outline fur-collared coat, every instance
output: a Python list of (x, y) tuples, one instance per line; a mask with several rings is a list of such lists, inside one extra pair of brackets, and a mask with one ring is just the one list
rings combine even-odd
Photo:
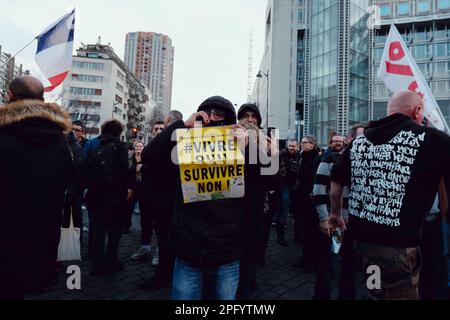
[(46, 288), (54, 276), (60, 232), (62, 210), (66, 191), (72, 168), (72, 158), (65, 135), (71, 128), (71, 121), (69, 116), (61, 107), (38, 100), (23, 100), (0, 106), (0, 298), (21, 298), (25, 292), (38, 292)]

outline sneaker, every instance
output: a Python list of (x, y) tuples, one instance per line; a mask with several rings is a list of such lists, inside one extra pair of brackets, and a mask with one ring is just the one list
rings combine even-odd
[(157, 266), (159, 263), (159, 252), (158, 248), (155, 248), (154, 254), (152, 259), (152, 263), (151, 261), (152, 266)]
[(137, 251), (137, 252), (132, 255), (131, 258), (131, 259), (135, 260), (139, 260), (145, 258), (145, 257), (150, 255), (151, 253), (151, 248), (148, 246), (141, 246)]

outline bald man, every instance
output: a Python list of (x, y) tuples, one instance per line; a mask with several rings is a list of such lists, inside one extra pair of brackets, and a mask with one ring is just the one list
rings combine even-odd
[(183, 116), (182, 113), (176, 110), (171, 110), (166, 116), (164, 119), (164, 124), (166, 129), (167, 128), (176, 121), (183, 120)]
[(52, 283), (56, 275), (56, 263), (60, 234), (61, 220), (67, 187), (73, 173), (72, 156), (65, 136), (71, 129), (72, 124), (69, 114), (57, 104), (43, 102), (44, 87), (37, 79), (28, 76), (17, 78), (10, 83), (8, 96), (10, 102), (0, 108), (0, 225), (3, 226), (0, 236), (0, 299), (23, 299), (25, 294), (36, 294), (44, 292)]
[(37, 79), (31, 76), (23, 76), (15, 79), (9, 84), (8, 97), (8, 102), (12, 102), (16, 101), (29, 99), (34, 100), (44, 100), (44, 87), (42, 83)]
[(334, 167), (331, 176), (331, 209), (330, 224), (332, 228), (346, 229), (341, 213), (341, 205), (342, 189), (344, 185), (350, 185), (349, 206), (349, 225), (348, 230), (355, 238), (362, 255), (363, 271), (368, 277), (367, 282), (368, 296), (373, 299), (418, 299), (418, 280), (421, 258), (418, 248), (424, 219), (432, 207), (441, 177), (449, 178), (450, 174), (450, 137), (444, 133), (421, 125), (424, 117), (424, 102), (421, 96), (411, 91), (402, 91), (395, 94), (388, 103), (387, 117), (370, 123), (362, 135), (358, 136), (345, 151)]

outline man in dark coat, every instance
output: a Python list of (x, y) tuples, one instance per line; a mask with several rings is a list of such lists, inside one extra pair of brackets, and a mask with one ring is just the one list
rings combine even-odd
[(25, 294), (39, 293), (45, 290), (53, 280), (55, 275), (58, 244), (60, 235), (61, 215), (64, 203), (65, 194), (72, 168), (72, 159), (65, 135), (71, 130), (71, 121), (69, 115), (56, 104), (45, 103), (43, 99), (44, 88), (40, 81), (28, 76), (14, 79), (9, 86), (9, 103), (0, 107), (0, 223), (2, 229), (0, 233), (0, 299), (23, 299)]
[[(205, 298), (216, 299), (234, 299), (237, 291), (239, 276), (239, 263), (242, 247), (241, 241), (242, 219), (244, 212), (244, 199), (240, 198), (216, 200), (184, 204), (181, 189), (179, 170), (177, 166), (172, 166), (177, 180), (172, 180), (177, 189), (172, 201), (175, 201), (171, 228), (169, 236), (169, 244), (176, 252), (172, 284), (172, 299), (178, 300), (203, 299), (205, 292), (211, 294)], [(215, 96), (204, 101), (193, 115), (185, 121), (177, 121), (154, 139), (152, 143), (152, 149), (144, 155), (145, 162), (160, 159), (163, 153), (168, 160), (176, 143), (171, 140), (172, 134), (176, 129), (187, 128), (192, 128), (197, 119), (201, 118), (205, 126), (213, 126), (234, 125), (236, 121), (236, 114), (232, 103), (223, 97)], [(245, 130), (236, 125), (234, 133), (241, 147), (245, 140)], [(208, 288), (208, 284), (215, 284), (213, 288)]]
[[(167, 240), (171, 225), (174, 200), (176, 189), (175, 183), (177, 176), (176, 167), (172, 162), (169, 154), (154, 152), (155, 148), (152, 140), (144, 149), (142, 156), (143, 167), (142, 171), (143, 177), (142, 185), (141, 208), (141, 219), (144, 210), (154, 211), (154, 228), (158, 238), (158, 247), (159, 261), (154, 276), (138, 285), (139, 289), (146, 290), (158, 289), (169, 285), (172, 277), (172, 273), (175, 256), (173, 249), (168, 246)], [(175, 122), (183, 119), (183, 115), (179, 111), (173, 110), (168, 113), (164, 120), (165, 129), (169, 127)], [(148, 219), (143, 223), (148, 223), (147, 228), (153, 227), (153, 222)]]
[[(303, 243), (303, 257), (294, 266), (304, 268), (304, 271), (313, 271), (316, 262), (315, 246), (317, 243), (317, 233), (316, 231), (318, 222), (317, 215), (314, 208), (312, 195), (314, 183), (314, 179), (319, 163), (319, 155), (315, 136), (305, 136), (301, 141), (301, 146), (302, 150), (297, 178), (297, 183), (295, 189), (295, 195), (297, 202), (296, 210), (294, 211), (295, 227), (295, 241)], [(303, 238), (300, 237), (303, 230)]]
[[(132, 187), (128, 167), (128, 153), (126, 143), (120, 141), (120, 136), (123, 130), (122, 124), (116, 120), (111, 120), (103, 124), (98, 147), (91, 150), (88, 155), (83, 166), (83, 174), (87, 179), (88, 192), (86, 196), (86, 203), (91, 211), (93, 231), (93, 264), (92, 275), (98, 275), (111, 273), (122, 270), (124, 266), (123, 262), (118, 260), (118, 249), (126, 217), (127, 201), (131, 201), (132, 193)], [(105, 252), (106, 233), (109, 237)]]
[[(258, 164), (247, 167), (246, 177), (247, 181), (245, 190), (246, 194), (245, 200), (245, 213), (243, 219), (243, 253), (240, 262), (239, 299), (245, 300), (250, 298), (252, 291), (256, 286), (256, 260), (261, 257), (264, 247), (265, 242), (264, 225), (265, 220), (264, 213), (265, 196), (267, 191), (273, 183), (274, 175), (261, 175), (261, 165)], [(254, 104), (247, 103), (241, 106), (238, 112), (238, 116), (239, 124), (249, 131), (249, 144), (255, 144), (257, 148), (262, 147), (272, 151), (271, 156), (278, 156), (278, 148), (276, 139), (272, 137), (267, 137), (259, 130), (262, 119), (258, 107)], [(267, 147), (262, 146), (263, 143), (267, 143)]]
[[(70, 215), (72, 215), (73, 223), (74, 227), (79, 227), (82, 231), (83, 225), (82, 214), (83, 190), (80, 190), (79, 186), (82, 178), (83, 150), (76, 137), (73, 131), (68, 134), (67, 138), (69, 146), (71, 150), (73, 158), (73, 170), (66, 203), (64, 210), (63, 221), (62, 226), (66, 228), (70, 225)], [(80, 235), (80, 241), (82, 241), (82, 232)]]

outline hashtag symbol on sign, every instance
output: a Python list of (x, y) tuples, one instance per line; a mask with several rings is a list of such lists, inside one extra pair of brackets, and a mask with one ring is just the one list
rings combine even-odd
[(193, 147), (192, 143), (186, 143), (184, 147), (185, 154), (186, 153), (191, 153), (193, 151)]

